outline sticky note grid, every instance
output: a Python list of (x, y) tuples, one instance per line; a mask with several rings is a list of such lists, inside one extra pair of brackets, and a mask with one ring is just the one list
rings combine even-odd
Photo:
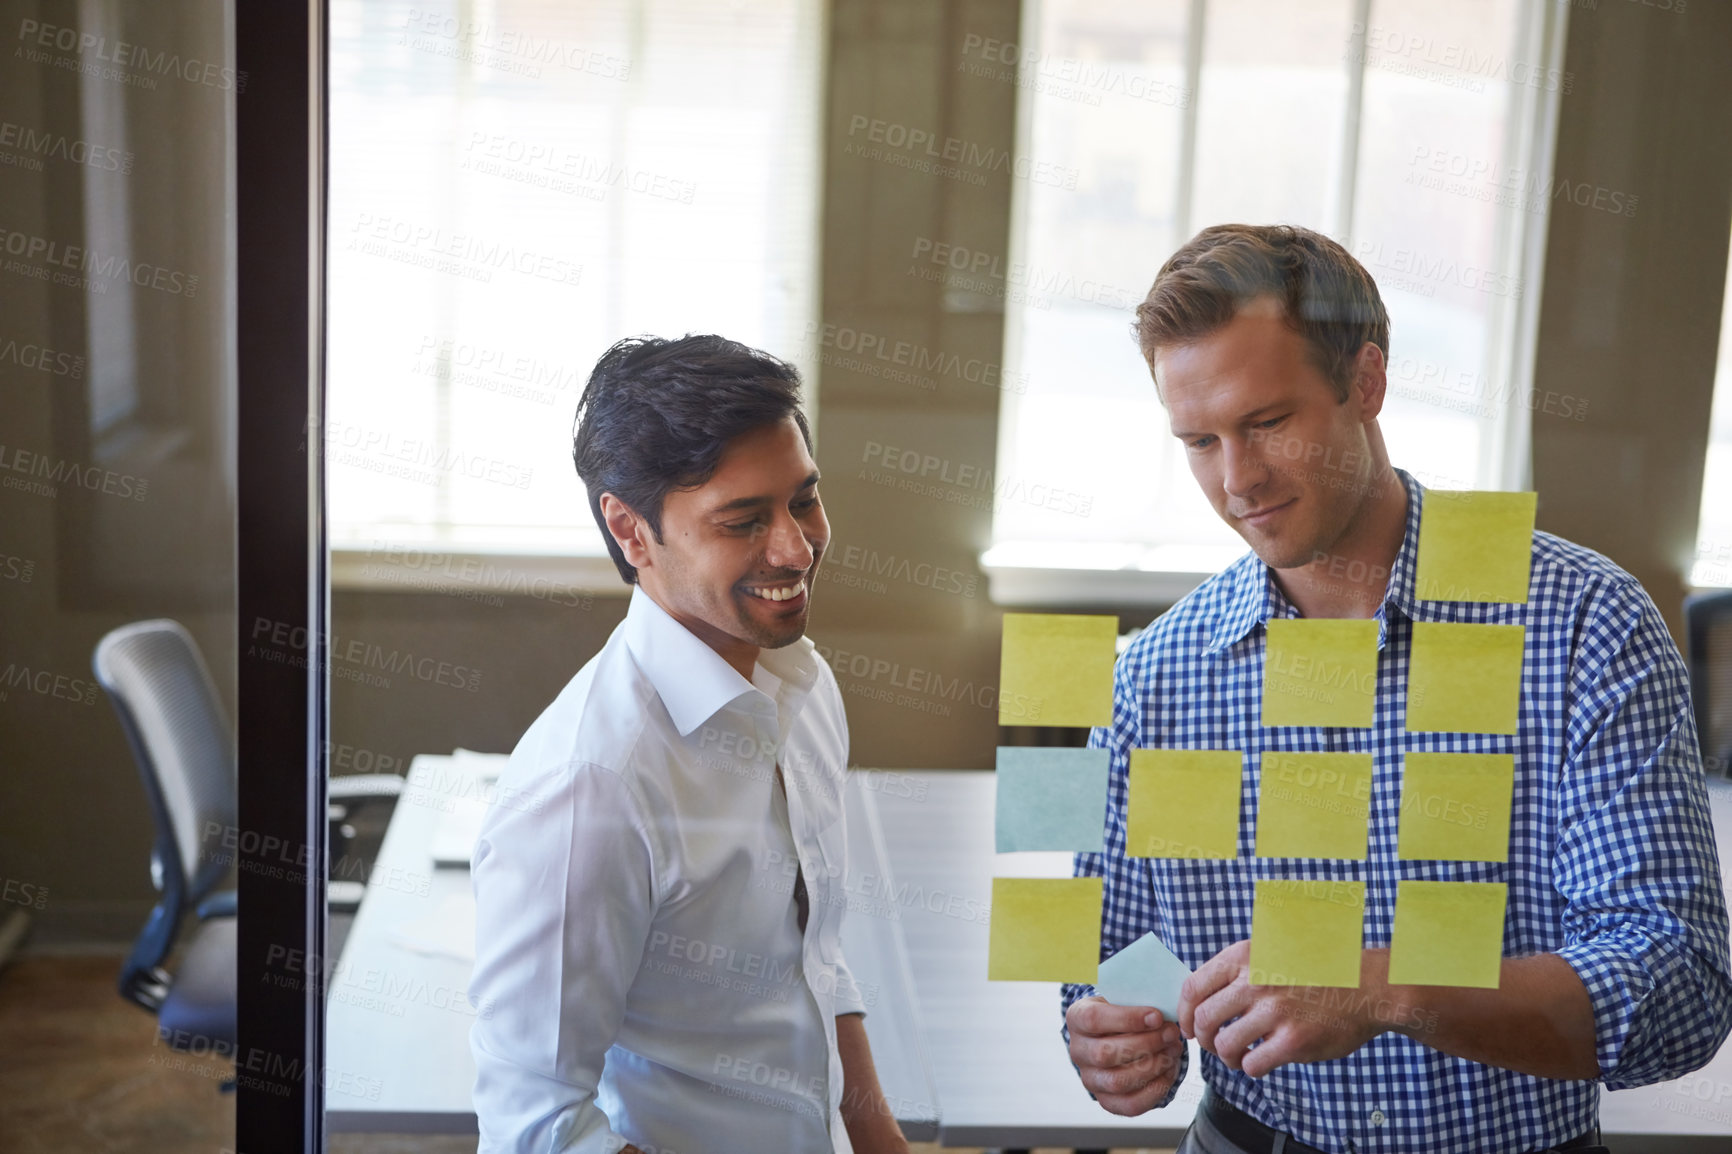
[[(1110, 971), (1116, 990), (1165, 990), (1182, 963), (1160, 959), (1153, 941), (1125, 951), (1111, 970), (1100, 970), (1100, 878), (999, 878), (994, 881), (989, 977), (997, 980), (1105, 982)], [(1517, 734), (1526, 632), (1522, 624), (1415, 620), (1402, 709), (1408, 733)], [(1200, 861), (1237, 859), (1241, 848), (1244, 754), (1242, 750), (1138, 749), (1130, 752), (1125, 813), (1125, 856)], [(1373, 778), (1371, 754), (1268, 749), (1259, 758), (1254, 829), (1244, 824), (1253, 857), (1364, 862), (1368, 856)], [(1413, 585), (1418, 600), (1520, 605), (1528, 601), (1536, 494), (1431, 491), (1423, 499)], [(1009, 613), (1004, 616), (999, 696), (1000, 725), (1107, 726), (1111, 724), (1115, 617)], [(1359, 619), (1278, 618), (1267, 622), (1259, 722), (1265, 727), (1370, 728), (1377, 718), (1378, 623)], [(1401, 862), (1507, 862), (1514, 782), (1514, 755), (1408, 751), (1402, 762), (1396, 857)], [(1255, 881), (1250, 963), (1253, 984), (1358, 986), (1366, 893), (1362, 882), (1268, 879)], [(1505, 884), (1401, 878), (1390, 940), (1390, 981), (1402, 984), (1496, 987), (1501, 970)], [(1105, 749), (999, 749), (996, 850), (1103, 852), (1109, 759)]]

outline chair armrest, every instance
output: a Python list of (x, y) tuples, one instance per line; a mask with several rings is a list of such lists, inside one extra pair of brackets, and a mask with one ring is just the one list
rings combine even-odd
[(405, 778), (392, 774), (356, 774), (333, 777), (328, 782), (328, 798), (332, 801), (356, 801), (375, 798), (395, 798), (400, 796), (405, 784)]
[(211, 894), (198, 904), (196, 912), (199, 919), (203, 920), (215, 917), (236, 916), (238, 891), (230, 890)]

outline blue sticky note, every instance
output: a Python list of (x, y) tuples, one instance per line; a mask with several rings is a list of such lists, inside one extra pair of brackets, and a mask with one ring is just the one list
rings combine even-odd
[(1177, 1021), (1181, 986), (1192, 971), (1151, 931), (1099, 965), (1095, 990), (1111, 1004), (1125, 1006), (1150, 1006), (1160, 1010), (1168, 1021)]
[(1103, 852), (1110, 754), (1104, 749), (1032, 747), (1002, 747), (997, 750), (996, 848), (998, 852), (1035, 851)]

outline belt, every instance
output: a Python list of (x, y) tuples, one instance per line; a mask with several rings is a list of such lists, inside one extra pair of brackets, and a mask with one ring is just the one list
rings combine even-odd
[[(1281, 1131), (1268, 1126), (1216, 1095), (1211, 1088), (1205, 1088), (1200, 1110), (1220, 1134), (1249, 1154), (1328, 1154), (1320, 1149), (1301, 1142)], [(1556, 1144), (1546, 1149), (1558, 1151), (1604, 1149), (1597, 1146), (1599, 1136), (1596, 1127), (1568, 1141)]]

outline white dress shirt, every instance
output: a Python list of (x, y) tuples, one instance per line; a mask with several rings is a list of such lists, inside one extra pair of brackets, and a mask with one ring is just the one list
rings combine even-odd
[(751, 682), (637, 588), (625, 620), (519, 741), (500, 782), (499, 798), (484, 823), (473, 859), (478, 944), (470, 1000), (494, 1008), (471, 1027), (481, 1152), (613, 1154), (629, 1141), (649, 1153), (852, 1151), (839, 1112), (843, 1083), (834, 1016), (865, 1008), (839, 948), (845, 846), (841, 804), (848, 747), (844, 710), (834, 677), (807, 639), (761, 654)]

